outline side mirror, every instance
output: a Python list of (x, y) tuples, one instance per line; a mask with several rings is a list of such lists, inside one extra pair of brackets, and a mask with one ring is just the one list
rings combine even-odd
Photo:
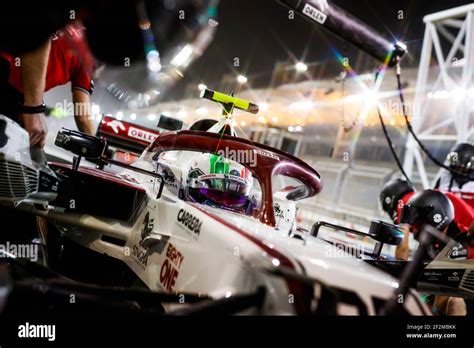
[(308, 188), (304, 185), (299, 185), (293, 189), (286, 195), (286, 199), (293, 201), (297, 201), (305, 198), (309, 196), (310, 193)]
[(401, 244), (403, 240), (404, 233), (395, 225), (391, 224), (381, 221), (377, 220), (372, 222), (369, 229), (369, 235), (375, 240), (381, 243), (385, 244), (394, 245), (396, 246)]
[(316, 221), (312, 228), (311, 233), (312, 237), (317, 237), (321, 226), (325, 226), (337, 231), (342, 231), (356, 234), (360, 236), (369, 237), (377, 242), (371, 255), (376, 259), (380, 257), (384, 244), (394, 245), (398, 245), (402, 243), (404, 234), (396, 225), (391, 224), (381, 221), (372, 221), (370, 228), (368, 233), (363, 232), (342, 226), (332, 224), (322, 221)]
[(98, 160), (99, 169), (104, 163), (112, 164), (159, 179), (160, 185), (157, 195), (157, 199), (161, 197), (162, 192), (165, 180), (159, 173), (152, 172), (117, 161), (110, 159), (104, 157), (104, 152), (107, 151), (107, 143), (104, 139), (83, 133), (62, 128), (58, 133), (55, 141), (55, 145), (75, 154), (73, 158), (72, 170), (77, 173), (82, 157), (86, 158), (90, 160)]
[(73, 153), (78, 156), (93, 159), (100, 159), (104, 152), (106, 148), (107, 144), (103, 139), (85, 134), (77, 131), (67, 130), (69, 129), (62, 128), (58, 133), (55, 141), (55, 145)]
[(93, 136), (80, 132), (62, 128), (58, 133), (55, 140), (55, 145), (66, 150), (71, 152), (77, 156), (73, 156), (73, 171), (78, 171), (82, 156), (89, 159), (100, 160), (107, 147), (106, 141), (98, 137)]

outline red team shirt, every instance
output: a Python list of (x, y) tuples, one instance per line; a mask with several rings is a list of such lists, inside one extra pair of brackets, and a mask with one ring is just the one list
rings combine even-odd
[[(57, 32), (51, 37), (51, 46), (46, 77), (45, 92), (55, 87), (71, 82), (72, 89), (78, 89), (86, 93), (91, 94), (93, 90), (93, 82), (91, 77), (93, 71), (94, 61), (87, 45), (83, 30), (76, 25), (69, 25), (63, 29)], [(7, 60), (10, 64), (9, 83), (19, 91), (23, 92), (21, 73), (21, 61), (16, 57), (4, 52), (0, 52), (0, 57)]]
[(454, 221), (460, 230), (460, 231), (465, 232), (467, 231), (471, 223), (474, 219), (474, 214), (473, 209), (466, 201), (460, 198), (457, 194), (450, 192), (443, 192), (450, 200), (453, 205), (455, 213)]
[[(443, 192), (451, 201), (454, 207), (455, 217), (454, 221), (458, 227), (462, 232), (467, 232), (471, 223), (474, 219), (474, 209), (466, 201), (459, 197), (456, 193), (450, 192)], [(474, 259), (474, 247), (468, 247), (468, 254), (467, 258), (471, 260)]]

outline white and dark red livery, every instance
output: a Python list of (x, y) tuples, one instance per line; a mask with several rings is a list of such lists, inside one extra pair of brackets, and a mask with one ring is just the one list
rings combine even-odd
[[(228, 107), (232, 101), (233, 107), (245, 109), (250, 106), (235, 98), (219, 100), (226, 107), (222, 120), (214, 128), (223, 132), (179, 131), (160, 134), (144, 151), (132, 167), (104, 158), (105, 145), (101, 139), (65, 130), (59, 133), (56, 143), (81, 157), (90, 157), (127, 167), (119, 174), (79, 166), (80, 158), (76, 159), (75, 166), (51, 163), (50, 167), (61, 186), (56, 197), (41, 198), (34, 190), (23, 196), (4, 194), (3, 203), (14, 202), (17, 207), (47, 219), (68, 242), (124, 264), (150, 290), (201, 295), (224, 301), (237, 296), (259, 292), (264, 294), (262, 303), (240, 312), (259, 314), (305, 314), (325, 310), (324, 302), (332, 302), (335, 314), (376, 315), (398, 287), (396, 279), (355, 257), (341, 254), (337, 247), (296, 226), (296, 203), (319, 193), (323, 188), (321, 178), (317, 171), (298, 158), (267, 146), (224, 133), (232, 122)], [(198, 155), (217, 154), (252, 154), (231, 159), (251, 173), (255, 186), (251, 194), (252, 209), (238, 211), (224, 207), (187, 200), (186, 189), (189, 182), (189, 171)], [(413, 315), (423, 315), (429, 312), (415, 291), (410, 291), (404, 300), (402, 310)], [(25, 173), (33, 167), (23, 158), (17, 159), (9, 155), (9, 137), (0, 149), (7, 166), (20, 165)], [(6, 134), (16, 133), (23, 138), (27, 135), (18, 125), (8, 122)], [(337, 301), (329, 295), (338, 292)], [(2, 183), (8, 181), (4, 175)]]

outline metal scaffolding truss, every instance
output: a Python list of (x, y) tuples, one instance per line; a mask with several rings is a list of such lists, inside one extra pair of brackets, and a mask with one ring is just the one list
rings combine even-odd
[[(424, 38), (419, 67), (414, 103), (412, 125), (415, 132), (421, 141), (453, 141), (460, 142), (465, 141), (474, 135), (474, 129), (471, 125), (470, 115), (474, 100), (474, 4), (467, 5), (431, 14), (424, 17), (425, 27)], [(428, 97), (441, 90), (461, 94), (461, 99), (446, 118), (436, 123), (428, 122), (430, 116), (427, 111), (430, 101)], [(420, 150), (413, 137), (409, 135), (406, 145), (406, 154), (404, 160), (404, 168), (408, 176), (412, 176), (415, 164), (425, 189), (431, 186), (426, 173), (425, 166)], [(438, 130), (450, 125), (454, 126), (455, 134), (445, 135), (436, 134)], [(437, 69), (432, 68), (433, 55), (437, 65)], [(453, 76), (454, 70), (458, 76)], [(446, 56), (443, 52), (448, 52)], [(446, 50), (447, 45), (450, 49)]]

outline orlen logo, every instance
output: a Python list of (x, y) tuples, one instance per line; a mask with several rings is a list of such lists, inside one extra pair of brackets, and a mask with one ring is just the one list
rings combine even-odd
[(157, 135), (153, 133), (149, 132), (139, 129), (130, 126), (128, 130), (128, 135), (129, 137), (145, 141), (145, 142), (152, 143), (157, 137)]
[[(305, 5), (302, 11), (304, 15), (305, 15), (311, 18), (321, 24), (323, 24), (326, 22), (327, 16), (326, 14), (322, 12), (318, 9), (314, 7), (309, 4), (305, 4)], [(325, 10), (325, 6), (321, 6), (321, 3), (320, 5), (322, 10)], [(326, 5), (327, 7), (327, 2)]]

